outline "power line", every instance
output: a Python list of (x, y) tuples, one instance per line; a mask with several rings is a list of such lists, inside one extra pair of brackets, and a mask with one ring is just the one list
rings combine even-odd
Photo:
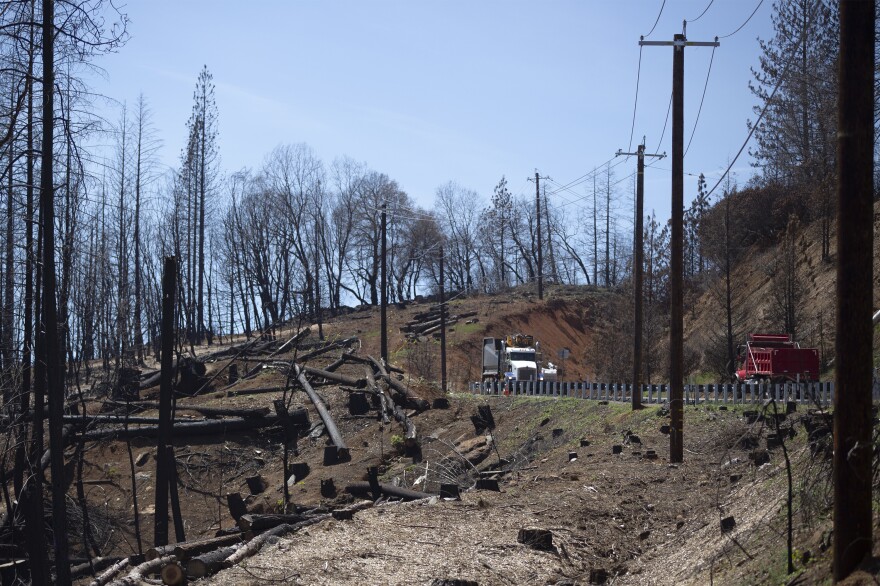
[[(599, 166), (594, 166), (592, 170), (564, 185), (561, 185), (560, 189), (574, 186), (583, 182), (590, 179), (596, 171), (597, 167), (601, 167), (612, 161), (616, 157), (612, 157), (604, 162), (598, 165)], [(559, 182), (554, 181), (555, 184)]]
[(710, 0), (709, 4), (706, 7), (700, 15), (694, 19), (688, 21), (686, 22), (692, 23), (698, 21), (702, 16), (706, 14), (706, 13), (712, 5), (714, 1), (715, 0)]
[[(755, 131), (760, 124), (776, 93), (787, 76), (791, 66), (796, 56), (793, 52), (770, 95), (767, 99), (757, 119), (751, 128), (745, 140), (735, 156), (730, 162), (727, 168), (706, 196), (708, 199), (726, 177), (751, 139)], [(806, 29), (803, 29), (800, 40), (802, 42), (806, 34)], [(814, 9), (815, 14), (818, 5)]]
[(639, 57), (637, 73), (637, 80), (634, 104), (633, 112), (633, 116), (628, 150), (631, 150), (632, 139), (634, 132), (634, 128), (636, 120), (636, 116), (638, 99), (639, 90), (640, 74), (641, 63), (642, 57), (642, 48), (640, 45), (639, 50)]
[[(591, 179), (595, 175), (597, 175), (600, 168), (604, 167), (618, 157), (613, 157), (593, 168), (593, 170), (583, 175), (579, 178), (559, 188), (553, 192), (548, 195), (552, 195), (563, 189), (577, 186)], [(617, 160), (614, 164), (610, 166), (611, 170), (626, 162), (629, 157)], [(580, 193), (576, 195), (580, 197)], [(559, 183), (554, 181), (554, 183)]]
[(696, 131), (705, 97), (714, 58), (714, 54), (716, 47), (713, 46), (706, 78), (702, 95), (693, 129), (686, 148), (685, 149), (683, 157), (686, 157), (688, 151)]
[(743, 24), (731, 33), (720, 37), (718, 37), (722, 39), (727, 38), (734, 35), (747, 25), (748, 23), (761, 6), (764, 0), (759, 0), (759, 3), (750, 15)]
[(655, 151), (659, 150), (663, 140), (668, 123), (671, 110), (672, 100), (672, 94), (670, 94), (670, 99), (665, 120), (664, 125), (659, 142), (658, 141), (658, 146)]
[(641, 38), (645, 38), (650, 36), (654, 31), (659, 21), (665, 6), (665, 1), (667, 0), (663, 0), (660, 10), (654, 24), (652, 28), (647, 35), (645, 35)]

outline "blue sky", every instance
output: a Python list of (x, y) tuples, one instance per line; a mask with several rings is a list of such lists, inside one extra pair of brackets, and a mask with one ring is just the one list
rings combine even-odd
[[(258, 167), (271, 148), (284, 143), (307, 142), (328, 165), (336, 156), (347, 155), (389, 175), (423, 207), (432, 207), (436, 187), (452, 179), (488, 198), (502, 174), (515, 193), (533, 193), (534, 186), (525, 182), (537, 170), (564, 185), (610, 159), (618, 149), (634, 149), (645, 134), (649, 153), (657, 150), (671, 95), (671, 47), (645, 47), (642, 52), (634, 135), (630, 143), (640, 50), (638, 42), (661, 16), (649, 40), (670, 40), (686, 19), (695, 20), (711, 0), (665, 0), (643, 0), (633, 1), (563, 0), (327, 1), (132, 0), (122, 9), (129, 14), (131, 39), (121, 50), (98, 61), (107, 76), (95, 82), (95, 91), (132, 106), (142, 91), (153, 112), (153, 123), (164, 144), (159, 156), (164, 165), (176, 166), (183, 146), (196, 78), (204, 63), (214, 75), (219, 116), (221, 166), (225, 172)], [(686, 172), (707, 174), (710, 187), (742, 145), (755, 101), (747, 87), (760, 53), (756, 37), (770, 37), (772, 0), (764, 0), (748, 24), (716, 49), (700, 119), (684, 165)], [(686, 27), (689, 41), (710, 41), (743, 25), (760, 0), (713, 0), (704, 16)], [(693, 128), (713, 49), (687, 48), (685, 58), (685, 143)], [(665, 158), (646, 174), (646, 210), (668, 217), (671, 164)], [(551, 195), (556, 204), (573, 210), (582, 205), (586, 183)], [(741, 183), (752, 173), (745, 153), (735, 167)], [(618, 180), (635, 170), (634, 159), (614, 169)], [(696, 193), (696, 177), (685, 176), (686, 202)], [(658, 150), (671, 152), (669, 127)]]

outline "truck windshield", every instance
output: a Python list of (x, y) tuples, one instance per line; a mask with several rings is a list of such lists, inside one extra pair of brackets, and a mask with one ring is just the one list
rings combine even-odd
[(522, 351), (511, 351), (508, 358), (512, 361), (528, 361), (532, 362), (535, 360), (535, 356), (534, 352)]

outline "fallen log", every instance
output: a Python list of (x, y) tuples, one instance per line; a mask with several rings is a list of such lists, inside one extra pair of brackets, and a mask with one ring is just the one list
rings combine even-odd
[(129, 560), (115, 555), (111, 557), (97, 557), (92, 559), (91, 562), (85, 562), (71, 567), (71, 578), (75, 580), (85, 576), (93, 572), (100, 572), (113, 565), (118, 563), (123, 560)]
[(393, 417), (404, 427), (404, 436), (405, 442), (408, 448), (413, 448), (416, 443), (417, 433), (415, 425), (409, 417), (407, 417), (402, 408), (398, 405), (392, 405), (392, 411)]
[(405, 406), (422, 411), (429, 409), (431, 405), (425, 400), (420, 398), (407, 387), (389, 375), (387, 369), (383, 364), (371, 357), (369, 357), (382, 378), (388, 383), (389, 387), (399, 395), (396, 402), (403, 403)]
[(110, 583), (115, 577), (129, 566), (131, 558), (126, 557), (114, 564), (93, 580), (88, 586), (104, 586)]
[[(439, 327), (443, 319), (439, 318), (423, 322), (400, 328), (402, 332), (421, 333), (436, 326)], [(445, 319), (447, 324), (457, 321), (460, 316), (449, 316)]]
[[(374, 366), (376, 365), (375, 359), (370, 356), (364, 357), (351, 354), (344, 355), (347, 361)], [(390, 364), (386, 364), (385, 367), (387, 372), (393, 372), (401, 374), (405, 374), (404, 370), (398, 367), (396, 367)]]
[(240, 545), (225, 547), (205, 553), (191, 559), (186, 562), (186, 573), (188, 577), (197, 579), (212, 575), (224, 567), (222, 562), (242, 546)]
[(259, 394), (263, 394), (283, 391), (285, 387), (279, 387), (262, 387), (250, 389), (229, 390), (225, 392), (225, 397), (230, 398), (230, 397), (254, 395)]
[(431, 307), (428, 311), (414, 314), (411, 322), (418, 322), (433, 318), (439, 316), (440, 312), (440, 308), (435, 308)]
[(314, 517), (295, 524), (283, 524), (261, 534), (248, 542), (233, 553), (221, 563), (224, 568), (232, 567), (247, 558), (257, 553), (270, 538), (275, 537), (280, 537), (286, 534), (317, 523), (332, 517), (331, 513)]
[(351, 337), (338, 341), (328, 343), (309, 352), (296, 357), (298, 362), (304, 362), (310, 359), (324, 354), (332, 350), (345, 347), (349, 347), (356, 342), (359, 342), (359, 338), (355, 337)]
[(343, 355), (332, 363), (322, 369), (328, 372), (333, 372), (341, 366), (345, 364), (346, 360), (346, 355), (344, 352)]
[[(429, 498), (436, 495), (425, 493), (391, 485), (389, 484), (379, 483), (378, 487), (382, 495), (407, 500), (416, 500), (425, 498)], [(345, 491), (355, 496), (370, 496), (373, 490), (370, 483), (365, 481), (349, 483), (346, 487)]]
[[(159, 421), (159, 417), (148, 417), (132, 416), (128, 417), (113, 415), (90, 415), (86, 416), (78, 415), (63, 415), (62, 419), (64, 423), (84, 425), (89, 426), (103, 424), (117, 424), (121, 425), (125, 424), (134, 425), (158, 425)], [(175, 422), (199, 422), (208, 421), (208, 419), (185, 419), (175, 419)]]
[(222, 547), (232, 546), (239, 544), (243, 541), (244, 537), (241, 533), (227, 535), (195, 541), (172, 544), (172, 551), (175, 558), (179, 561), (184, 562), (190, 559)]
[[(200, 413), (207, 416), (230, 416), (246, 418), (257, 417), (264, 417), (270, 413), (270, 409), (266, 407), (254, 408), (229, 408), (207, 407), (192, 405), (187, 405), (178, 401), (175, 407), (176, 411), (192, 411)], [(131, 406), (142, 410), (159, 409), (159, 402), (142, 401), (127, 403), (116, 401), (108, 401), (107, 404), (122, 407)], [(119, 418), (124, 419), (124, 415), (120, 415)], [(131, 418), (128, 422), (132, 423)]]
[(300, 522), (306, 520), (305, 516), (297, 514), (245, 514), (240, 517), (237, 523), (242, 532), (250, 531), (254, 533), (261, 532), (283, 524), (288, 524), (292, 525)]
[[(427, 335), (435, 332), (439, 332), (442, 326), (439, 323), (435, 325), (420, 331), (409, 334), (408, 337), (414, 337)], [(457, 319), (451, 319), (446, 322), (446, 327), (448, 327), (457, 324)]]
[(140, 586), (141, 582), (150, 574), (157, 573), (163, 567), (174, 562), (175, 558), (172, 556), (164, 556), (153, 560), (147, 561), (137, 566), (126, 576), (109, 584), (112, 586)]
[(301, 330), (281, 346), (266, 357), (260, 360), (258, 364), (246, 373), (242, 378), (249, 378), (258, 373), (264, 363), (282, 351), (287, 347), (306, 337), (310, 332), (310, 328), (306, 327)]
[(380, 415), (383, 423), (389, 423), (390, 421), (388, 414), (393, 410), (393, 404), (387, 396), (382, 388), (379, 387), (376, 382), (372, 367), (368, 365), (364, 365), (367, 383), (367, 389), (371, 390), (377, 394), (379, 398), (380, 408)]
[(320, 377), (332, 382), (357, 388), (364, 388), (366, 385), (366, 379), (356, 379), (352, 377), (316, 368), (314, 367), (304, 366), (300, 368), (307, 374), (316, 377)]
[[(189, 423), (175, 421), (173, 427), (173, 434), (175, 438), (254, 430), (268, 427), (278, 424), (278, 419), (275, 415), (262, 418), (230, 418), (219, 420), (207, 420)], [(159, 428), (155, 426), (141, 426), (115, 429), (95, 430), (88, 431), (79, 436), (86, 441), (93, 441), (107, 439), (127, 439), (139, 437), (157, 437)]]
[(293, 364), (297, 375), (297, 379), (315, 406), (327, 430), (333, 444), (336, 448), (338, 460), (346, 460), (349, 456), (349, 451), (325, 404), (310, 385), (303, 370), (297, 364)]

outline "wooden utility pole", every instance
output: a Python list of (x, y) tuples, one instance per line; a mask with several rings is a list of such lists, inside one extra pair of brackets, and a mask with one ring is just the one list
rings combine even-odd
[(170, 479), (169, 460), (166, 449), (172, 445), (172, 406), (174, 359), (174, 324), (177, 281), (177, 259), (171, 256), (165, 258), (162, 288), (161, 356), (161, 368), (158, 435), (156, 458), (154, 545), (158, 547), (168, 544), (168, 512)]
[(641, 397), (641, 386), (643, 322), (643, 285), (644, 251), (643, 247), (644, 157), (651, 157), (663, 158), (666, 154), (646, 154), (644, 141), (639, 145), (636, 153), (625, 153), (618, 149), (617, 156), (626, 155), (637, 155), (637, 180), (636, 209), (634, 231), (633, 287), (634, 291), (634, 327), (632, 395), (632, 409), (638, 409), (642, 408)]
[(388, 363), (387, 317), (387, 284), (386, 280), (387, 276), (386, 270), (387, 254), (387, 202), (383, 202), (381, 214), (381, 258), (380, 281), (380, 314), (381, 358), (386, 366)]
[(674, 36), (673, 41), (646, 41), (642, 38), (638, 44), (645, 46), (673, 46), (672, 151), (671, 244), (670, 279), (670, 412), (670, 462), (677, 463), (683, 462), (683, 353), (683, 217), (684, 213), (683, 188), (684, 82), (684, 47), (689, 46), (718, 46), (717, 36), (715, 42), (687, 42), (684, 32)]
[(833, 577), (835, 582), (843, 580), (872, 552), (872, 357), (873, 201), (873, 127), (875, 47), (875, 2), (866, 0), (841, 0), (839, 6), (840, 36), (838, 121), (838, 223), (837, 246), (836, 379), (834, 405), (834, 453), (833, 462), (834, 502)]
[(440, 246), (439, 275), (440, 316), (440, 331), (441, 353), (441, 390), (445, 393), (447, 390), (447, 370), (446, 347), (446, 313), (445, 290), (444, 259), (444, 248)]
[(536, 192), (536, 213), (537, 257), (537, 273), (538, 293), (539, 299), (543, 300), (543, 271), (542, 254), (541, 231), (541, 217), (539, 175), (537, 171), (535, 172)]

